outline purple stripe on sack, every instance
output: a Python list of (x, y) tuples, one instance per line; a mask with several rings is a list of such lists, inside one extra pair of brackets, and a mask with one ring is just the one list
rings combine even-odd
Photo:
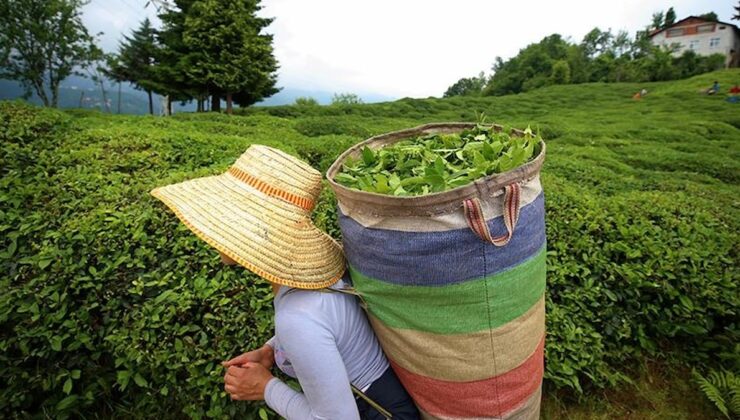
[[(519, 218), (511, 240), (507, 245), (500, 247), (484, 242), (469, 228), (430, 232), (409, 232), (365, 227), (339, 211), (339, 221), (343, 236), (344, 249), (348, 262), (365, 276), (392, 283), (406, 285), (442, 286), (480, 278), (505, 270), (518, 264), (537, 253), (545, 242), (544, 197), (542, 192), (534, 201), (521, 208)], [(502, 216), (486, 221), (493, 236), (507, 231)]]

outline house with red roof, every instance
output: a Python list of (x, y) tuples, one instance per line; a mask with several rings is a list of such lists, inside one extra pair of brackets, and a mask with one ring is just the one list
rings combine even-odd
[(699, 55), (706, 56), (714, 54), (722, 54), (726, 56), (725, 67), (740, 67), (740, 30), (734, 24), (716, 21), (694, 16), (690, 16), (665, 28), (657, 30), (650, 34), (651, 42), (655, 45), (670, 47), (675, 47), (674, 56), (679, 56), (689, 49)]

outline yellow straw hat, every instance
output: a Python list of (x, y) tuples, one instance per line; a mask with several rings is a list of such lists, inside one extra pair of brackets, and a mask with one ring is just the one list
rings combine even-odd
[(338, 281), (346, 267), (340, 244), (311, 224), (310, 214), (321, 189), (322, 174), (304, 162), (281, 151), (261, 145), (252, 145), (225, 173), (191, 180), (154, 189), (151, 194), (166, 204), (191, 231), (216, 249), (256, 274), (272, 282), (297, 288), (314, 289), (326, 287)]

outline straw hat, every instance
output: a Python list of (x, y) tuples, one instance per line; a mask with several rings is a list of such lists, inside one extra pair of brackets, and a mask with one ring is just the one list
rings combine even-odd
[(191, 180), (154, 189), (151, 194), (165, 203), (189, 229), (206, 242), (241, 265), (271, 282), (298, 288), (315, 289), (329, 286), (338, 281), (346, 267), (340, 244), (311, 224), (310, 214), (321, 189), (322, 174), (304, 162), (278, 150), (260, 145), (252, 145), (225, 173)]

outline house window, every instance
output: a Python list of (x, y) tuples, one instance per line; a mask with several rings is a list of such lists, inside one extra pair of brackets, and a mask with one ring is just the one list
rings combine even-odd
[(689, 44), (689, 49), (693, 50), (697, 50), (699, 47), (699, 40), (691, 40)]
[(711, 38), (709, 44), (710, 48), (718, 47), (720, 43), (720, 38)]
[(721, 30), (723, 30), (727, 27), (723, 26), (719, 26), (720, 31)]
[(700, 33), (704, 33), (713, 32), (714, 30), (714, 24), (705, 24), (697, 26), (697, 32)]
[(684, 33), (684, 29), (682, 28), (677, 28), (673, 29), (669, 29), (667, 32), (667, 37), (682, 36)]

